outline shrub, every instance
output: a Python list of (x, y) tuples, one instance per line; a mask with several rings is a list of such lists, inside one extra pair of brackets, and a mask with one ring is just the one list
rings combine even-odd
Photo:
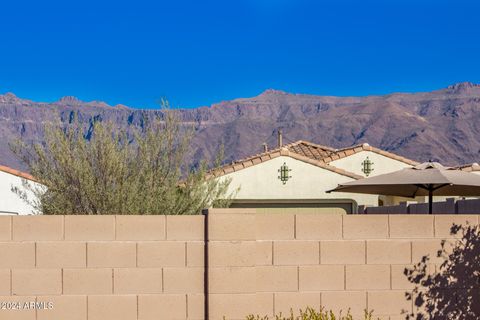
[[(281, 313), (275, 316), (272, 320), (355, 320), (348, 310), (344, 316), (341, 312), (337, 315), (332, 311), (327, 311), (322, 307), (318, 312), (313, 308), (309, 307), (304, 310), (300, 310), (300, 315), (295, 316), (293, 310), (290, 311), (290, 315), (286, 316), (282, 315)], [(246, 320), (270, 320), (269, 316), (250, 315), (246, 317)], [(369, 311), (365, 310), (363, 320), (373, 320), (373, 311)]]
[[(126, 131), (118, 129), (114, 123), (93, 119), (90, 127), (86, 128), (76, 121), (64, 128), (47, 124), (44, 144), (28, 144), (19, 140), (12, 146), (13, 150), (27, 165), (31, 174), (39, 181), (40, 186), (34, 185), (25, 180), (22, 188), (17, 188), (13, 190), (39, 213), (52, 214), (200, 214), (201, 210), (216, 204), (227, 204), (234, 195), (228, 193), (229, 180), (208, 179), (209, 173), (205, 160), (196, 169), (187, 163), (187, 155), (194, 132), (192, 128), (186, 127), (179, 121), (179, 114), (166, 105), (162, 110), (162, 116), (145, 122), (141, 128), (133, 127)], [(220, 154), (215, 165), (220, 165)], [(33, 194), (34, 198), (29, 198), (28, 194)]]

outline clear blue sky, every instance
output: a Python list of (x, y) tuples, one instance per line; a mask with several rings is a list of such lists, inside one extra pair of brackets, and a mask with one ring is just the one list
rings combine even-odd
[(103, 100), (112, 105), (121, 103), (134, 107), (154, 108), (159, 97), (166, 97), (179, 107), (196, 107), (234, 98), (255, 96), (269, 87), (292, 92), (325, 95), (365, 95), (404, 91), (425, 91), (443, 87), (455, 82), (465, 81), (480, 82), (480, 1), (450, 0), (353, 0), (238, 0), (106, 1), (2, 1), (0, 21), (0, 93), (11, 91), (22, 97), (40, 101), (53, 101), (64, 95), (74, 95), (84, 100)]

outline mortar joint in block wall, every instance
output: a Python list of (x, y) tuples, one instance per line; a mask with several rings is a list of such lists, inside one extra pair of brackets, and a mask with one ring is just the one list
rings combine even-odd
[[(63, 217), (65, 226), (56, 218), (38, 217), (41, 227), (29, 235), (29, 220), (0, 219), (0, 233), (4, 229), (8, 236), (0, 240), (0, 294), (9, 297), (16, 294), (22, 297), (30, 295), (55, 299), (58, 309), (84, 310), (89, 319), (118, 320), (130, 315), (135, 319), (161, 318), (157, 310), (174, 310), (170, 318), (220, 319), (225, 315), (237, 320), (255, 311), (268, 310), (269, 314), (282, 308), (303, 307), (302, 303), (319, 305), (321, 301), (327, 308), (350, 307), (354, 310), (371, 306), (378, 308), (381, 316), (398, 316), (396, 306), (403, 306), (404, 292), (412, 290), (411, 284), (404, 278), (403, 269), (413, 264), (426, 254), (432, 255), (439, 249), (441, 240), (455, 241), (448, 231), (452, 224), (478, 223), (478, 215), (435, 215), (430, 217), (417, 215), (375, 215), (255, 214), (254, 210), (236, 209), (213, 209), (207, 224), (203, 223), (205, 216), (177, 217), (85, 217), (77, 218)], [(119, 306), (120, 314), (107, 305)], [(45, 231), (52, 227), (54, 231), (51, 236)], [(141, 235), (142, 226), (150, 229)], [(205, 317), (205, 310), (211, 313)]]

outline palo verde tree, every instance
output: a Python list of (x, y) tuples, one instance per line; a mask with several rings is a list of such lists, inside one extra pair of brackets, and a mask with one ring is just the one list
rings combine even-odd
[[(76, 121), (65, 128), (51, 125), (45, 127), (45, 141), (41, 144), (27, 144), (17, 141), (11, 148), (25, 162), (31, 173), (42, 186), (25, 181), (22, 188), (12, 190), (34, 207), (37, 212), (49, 214), (199, 214), (202, 209), (215, 205), (228, 205), (235, 193), (227, 194), (230, 181), (226, 179), (215, 179), (204, 160), (193, 170), (186, 162), (188, 152), (194, 129), (183, 126), (177, 113), (166, 105), (162, 110), (160, 117), (146, 122), (143, 128), (129, 128), (128, 132), (117, 128), (112, 122), (95, 121), (87, 130)], [(220, 164), (220, 157), (217, 157), (216, 165)]]

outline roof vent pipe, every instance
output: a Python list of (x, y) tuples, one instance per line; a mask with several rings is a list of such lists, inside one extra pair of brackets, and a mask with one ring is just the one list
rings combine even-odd
[(282, 147), (283, 143), (282, 134), (282, 132), (280, 128), (277, 133), (278, 133), (278, 148)]
[(268, 147), (267, 143), (263, 143), (262, 145), (263, 147), (263, 151), (264, 153), (268, 152)]

